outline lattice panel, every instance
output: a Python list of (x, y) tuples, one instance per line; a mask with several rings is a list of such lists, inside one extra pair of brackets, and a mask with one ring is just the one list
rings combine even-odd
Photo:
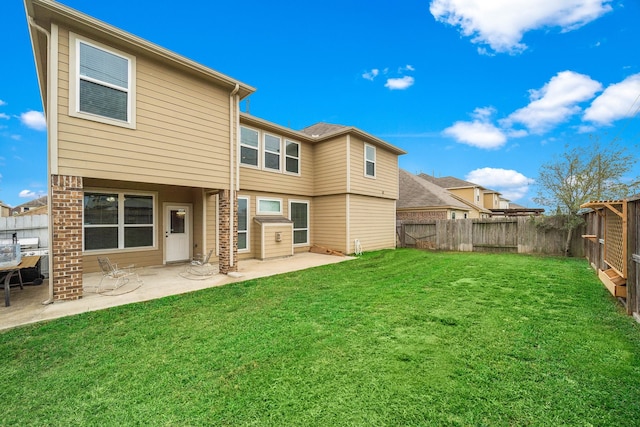
[(606, 208), (606, 218), (605, 222), (606, 226), (605, 231), (605, 262), (612, 267), (620, 272), (624, 272), (624, 268), (625, 264), (624, 259), (625, 254), (624, 251), (623, 224), (622, 218), (610, 210)]

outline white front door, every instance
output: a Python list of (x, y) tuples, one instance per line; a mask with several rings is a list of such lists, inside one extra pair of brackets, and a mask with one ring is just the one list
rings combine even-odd
[(165, 205), (165, 217), (164, 221), (165, 229), (165, 262), (170, 262), (190, 260), (191, 230), (191, 209), (190, 205), (179, 205)]

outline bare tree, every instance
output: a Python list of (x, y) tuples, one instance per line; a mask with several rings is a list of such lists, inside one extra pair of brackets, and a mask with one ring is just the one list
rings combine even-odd
[(603, 148), (597, 140), (588, 145), (571, 148), (567, 146), (564, 153), (548, 163), (542, 165), (537, 179), (538, 191), (538, 196), (534, 198), (535, 202), (544, 206), (555, 207), (558, 213), (567, 217), (567, 238), (565, 246), (565, 254), (569, 256), (570, 244), (574, 230), (584, 222), (580, 214), (580, 205), (593, 200), (619, 199), (629, 196), (640, 189), (640, 183), (637, 178), (632, 182), (626, 183), (623, 178), (631, 170), (635, 163), (635, 156), (629, 152), (628, 147), (621, 147), (614, 142)]

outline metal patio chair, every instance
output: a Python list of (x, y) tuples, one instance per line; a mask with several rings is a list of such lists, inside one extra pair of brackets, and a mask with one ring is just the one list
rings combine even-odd
[[(117, 295), (130, 292), (138, 288), (142, 285), (142, 281), (139, 276), (135, 271), (135, 265), (131, 265), (126, 267), (120, 267), (116, 264), (111, 263), (108, 257), (98, 257), (97, 259), (103, 274), (97, 289), (97, 293), (105, 295)], [(133, 286), (129, 286), (123, 289), (124, 286), (133, 281)]]
[(200, 258), (194, 258), (186, 268), (185, 274), (188, 276), (190, 275), (197, 276), (209, 276), (213, 275), (217, 273), (217, 268), (210, 264), (210, 259), (213, 253), (213, 248), (204, 257)]

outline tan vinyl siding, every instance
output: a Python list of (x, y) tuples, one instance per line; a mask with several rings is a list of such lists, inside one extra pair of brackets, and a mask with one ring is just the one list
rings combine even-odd
[[(313, 190), (314, 166), (313, 146), (308, 143), (302, 143), (296, 140), (285, 138), (300, 143), (300, 150), (299, 175), (257, 169), (252, 167), (240, 166), (240, 178), (241, 190), (270, 192), (304, 196), (313, 196)], [(255, 127), (251, 129), (259, 130)]]
[(365, 141), (351, 136), (351, 146), (350, 150), (351, 182), (350, 189), (352, 193), (385, 198), (398, 199), (398, 156), (378, 146), (371, 144), (367, 144), (376, 147), (375, 178), (365, 177), (364, 170), (365, 166), (364, 153)]
[(155, 194), (155, 202), (154, 211), (156, 219), (156, 247), (152, 249), (111, 250), (102, 252), (90, 252), (83, 255), (83, 268), (85, 273), (95, 272), (99, 271), (97, 256), (104, 255), (108, 256), (111, 261), (123, 265), (129, 265), (134, 264), (138, 267), (163, 265), (164, 259), (164, 253), (163, 249), (165, 233), (163, 203), (192, 203), (193, 225), (193, 242), (199, 246), (193, 251), (200, 252), (202, 245), (202, 205), (199, 201), (202, 197), (202, 189), (196, 188), (180, 187), (105, 180), (85, 178), (83, 183), (85, 191), (102, 190), (107, 191), (111, 190), (115, 191), (150, 192)]
[(315, 162), (314, 178), (315, 196), (345, 193), (347, 189), (347, 136), (342, 136), (334, 140), (324, 141), (316, 144), (314, 148)]
[[(261, 251), (259, 257), (261, 259), (268, 259), (289, 256), (293, 255), (293, 246), (292, 242), (293, 230), (292, 224), (263, 224), (260, 228), (260, 224), (256, 224), (259, 231), (261, 242)], [(276, 234), (280, 232), (281, 241), (276, 241)]]
[(69, 72), (69, 47), (69, 31), (60, 30), (59, 92), (58, 115), (59, 123), (58, 148), (59, 173), (87, 177), (128, 180), (155, 183), (224, 188), (229, 186), (229, 92), (204, 81), (176, 71), (165, 64), (152, 61), (143, 56), (136, 56), (136, 63), (136, 130), (69, 116), (69, 86), (76, 83), (68, 80), (74, 78)]
[(217, 245), (217, 235), (218, 231), (217, 222), (218, 219), (217, 214), (217, 206), (218, 200), (216, 194), (213, 194), (205, 196), (206, 208), (206, 247), (204, 252), (208, 252), (209, 250), (214, 249), (213, 255), (215, 255), (216, 259), (219, 254), (219, 249)]
[(478, 206), (482, 206), (482, 198), (480, 202), (475, 199), (474, 189), (472, 188), (463, 188), (459, 189), (449, 189), (450, 192)]
[(309, 250), (314, 238), (313, 221), (315, 214), (315, 203), (313, 198), (281, 193), (272, 193), (249, 191), (239, 191), (237, 197), (247, 197), (249, 201), (248, 223), (249, 239), (249, 252), (238, 252), (238, 258), (242, 259), (259, 258), (261, 249), (260, 246), (261, 242), (260, 237), (260, 225), (253, 220), (256, 215), (257, 205), (257, 198), (263, 198), (278, 199), (282, 200), (282, 216), (289, 218), (289, 200), (305, 202), (309, 202), (309, 245), (298, 246), (294, 247), (296, 252), (305, 252)]
[(346, 194), (320, 197), (314, 198), (312, 221), (311, 225), (313, 230), (312, 243), (328, 248), (339, 251), (346, 252), (347, 226), (346, 221), (347, 217)]
[(350, 195), (349, 199), (350, 203), (350, 247), (347, 253), (353, 253), (355, 250), (354, 243), (355, 239), (359, 240), (364, 251), (369, 251), (390, 248), (395, 248), (395, 222), (396, 216), (395, 201), (387, 199), (369, 197), (354, 195)]

